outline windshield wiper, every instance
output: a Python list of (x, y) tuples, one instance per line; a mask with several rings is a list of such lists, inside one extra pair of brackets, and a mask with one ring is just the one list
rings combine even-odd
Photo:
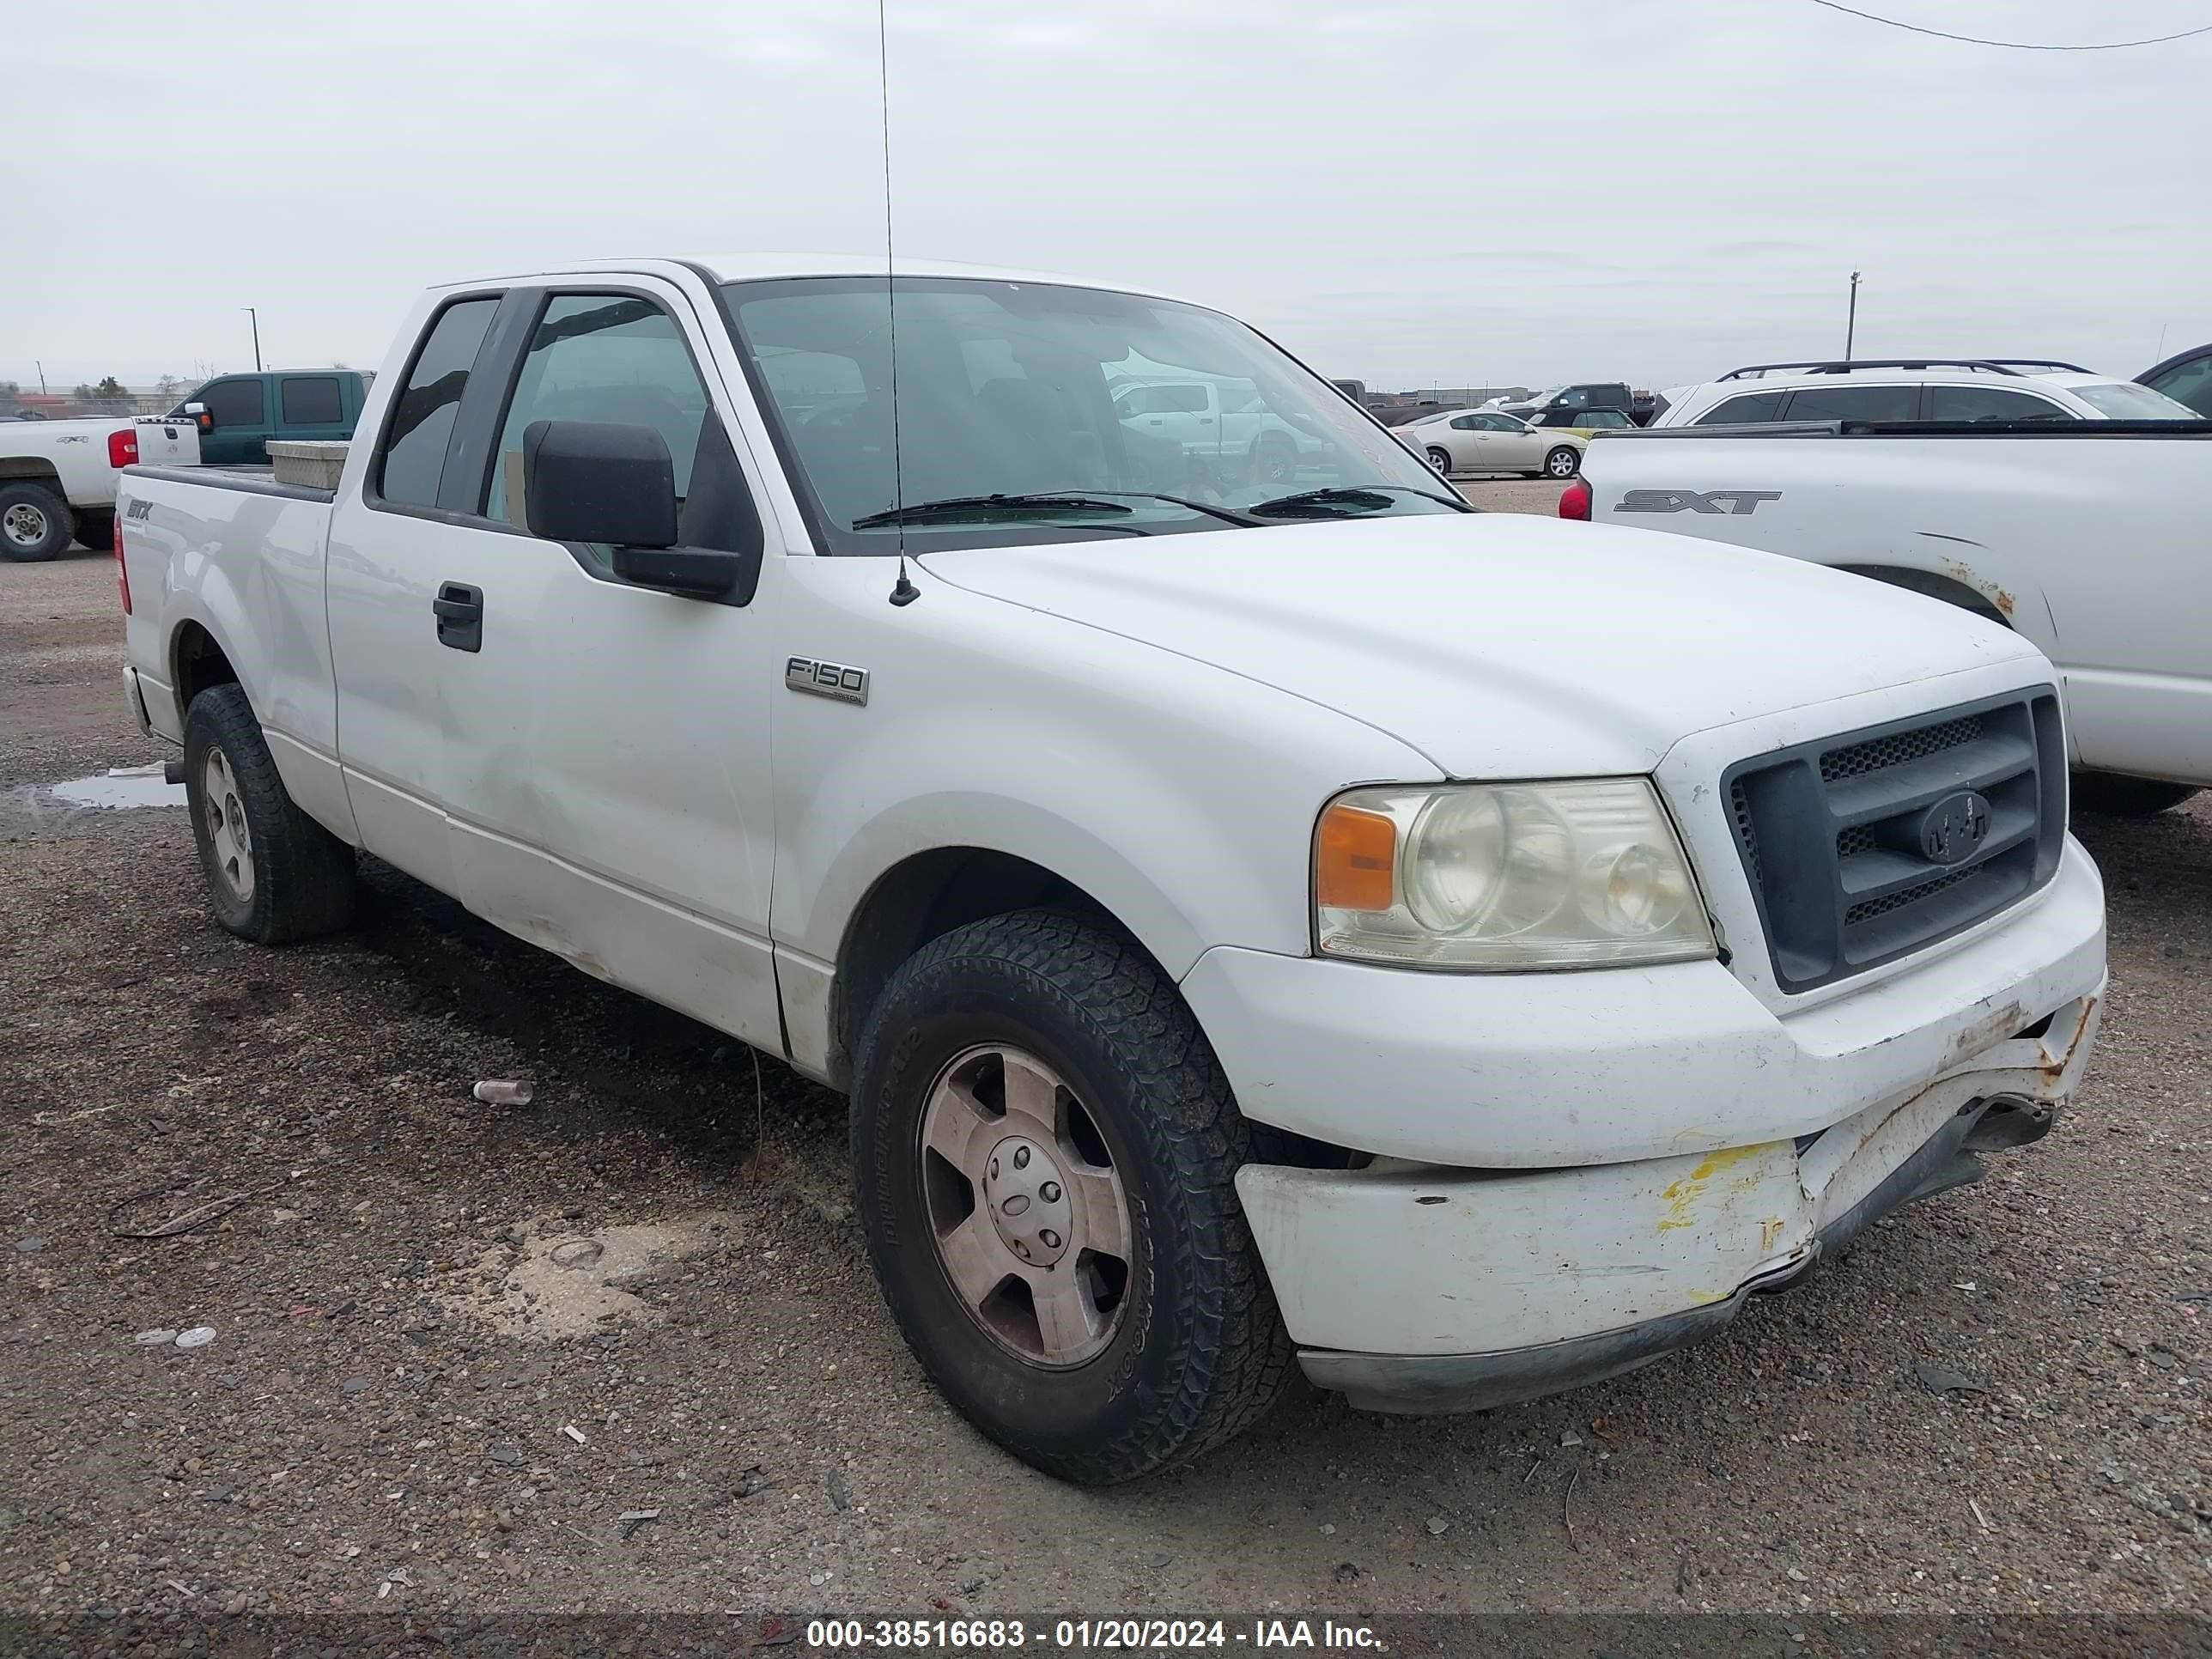
[(1109, 489), (1089, 494), (1072, 493), (1000, 494), (947, 498), (885, 510), (853, 521), (852, 528), (860, 530), (924, 519), (994, 513), (1004, 509), (1020, 514), (1035, 511), (1127, 514), (1133, 510), (1119, 501), (1102, 498), (1118, 496), (1165, 502), (1243, 527), (1256, 527), (1258, 521), (1236, 511), (1180, 496), (1158, 492)]
[(1287, 495), (1255, 503), (1244, 509), (1247, 513), (1262, 515), (1294, 511), (1310, 506), (1326, 510), (1340, 506), (1357, 510), (1373, 511), (1391, 506), (1389, 492), (1410, 494), (1464, 512), (1480, 511), (1469, 503), (1410, 486), (1381, 484), (1376, 485), (1325, 487)]
[(1133, 510), (1122, 503), (1073, 494), (1039, 493), (1032, 494), (998, 494), (951, 497), (896, 507), (856, 519), (851, 523), (852, 529), (861, 530), (933, 518), (970, 518), (1003, 514), (1067, 513), (1128, 514)]
[(1257, 521), (1237, 511), (1181, 496), (1152, 491), (1103, 490), (1097, 493), (1108, 495), (1128, 496), (1170, 503), (1243, 527), (1258, 527)]

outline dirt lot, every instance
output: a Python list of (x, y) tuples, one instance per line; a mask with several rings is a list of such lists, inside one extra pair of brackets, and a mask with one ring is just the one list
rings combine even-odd
[[(2212, 1238), (2212, 813), (2203, 802), (2148, 823), (2081, 823), (2111, 884), (2113, 979), (2102, 1050), (2079, 1107), (2043, 1146), (1996, 1164), (1990, 1181), (1894, 1218), (1805, 1290), (1751, 1307), (1723, 1339), (1601, 1389), (1472, 1419), (1389, 1420), (1302, 1395), (1241, 1444), (1164, 1480), (1103, 1493), (1057, 1486), (983, 1443), (925, 1387), (870, 1283), (848, 1199), (840, 1103), (711, 1032), (581, 976), (386, 872), (352, 936), (274, 953), (235, 942), (210, 921), (181, 811), (68, 809), (44, 785), (159, 756), (122, 718), (112, 562), (79, 553), (49, 566), (0, 566), (0, 1325), (8, 1407), (0, 1440), (0, 1612), (823, 1608), (895, 1613), (1773, 1609), (2212, 1610), (2212, 1433), (2206, 1423)], [(1547, 509), (1556, 486), (1473, 486), (1486, 504)], [(476, 1080), (531, 1079), (527, 1106), (478, 1104)], [(205, 1326), (205, 1346), (139, 1346), (137, 1334)], [(240, 1193), (235, 1206), (162, 1237), (137, 1236)], [(1972, 1378), (1972, 1390), (1930, 1394), (1921, 1364)]]

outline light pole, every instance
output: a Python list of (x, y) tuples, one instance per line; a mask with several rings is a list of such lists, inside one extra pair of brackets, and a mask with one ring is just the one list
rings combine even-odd
[(257, 373), (261, 373), (263, 365), (258, 329), (258, 313), (254, 307), (240, 307), (247, 311), (252, 323), (256, 368)]
[(1856, 293), (1861, 279), (1861, 273), (1855, 270), (1850, 275), (1846, 345), (1844, 359), (1847, 362), (1851, 360), (1855, 338)]

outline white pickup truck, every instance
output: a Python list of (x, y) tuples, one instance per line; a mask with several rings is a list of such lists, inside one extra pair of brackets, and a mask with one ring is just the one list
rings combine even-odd
[(114, 505), (120, 468), (138, 463), (192, 465), (199, 456), (198, 429), (191, 422), (137, 417), (41, 421), (0, 421), (0, 556), (17, 562), (51, 560), (68, 546), (73, 536), (86, 546), (106, 550), (112, 547)]
[[(2106, 975), (2100, 879), (2066, 830), (2064, 741), (2051, 668), (2027, 638), (1837, 573), (1686, 540), (1473, 512), (1341, 392), (1234, 319), (1188, 303), (1014, 274), (747, 257), (528, 271), (425, 295), (378, 379), (334, 493), (211, 470), (130, 471), (121, 518), (131, 704), (180, 759), (215, 915), (235, 933), (274, 945), (343, 925), (362, 848), (580, 968), (698, 1018), (848, 1093), (857, 1209), (888, 1304), (929, 1376), (981, 1430), (1036, 1466), (1086, 1483), (1132, 1479), (1218, 1443), (1262, 1412), (1292, 1366), (1365, 1407), (1419, 1412), (1498, 1406), (1622, 1372), (1715, 1330), (1901, 1203), (1975, 1177), (1977, 1153), (2039, 1139), (2083, 1071)], [(1279, 418), (1328, 440), (1293, 490), (1251, 477), (1199, 500), (1174, 447), (1133, 441), (1109, 389), (1141, 364), (1249, 382)]]
[(2203, 503), (2212, 489), (2212, 420), (2054, 422), (2037, 420), (1893, 423), (1835, 421), (1655, 429), (1607, 436), (1586, 454), (1583, 480), (1562, 497), (1563, 515), (1674, 532), (1819, 562), (1943, 599), (2031, 640), (2057, 665), (2064, 694), (2075, 805), (2132, 816), (2163, 811), (2212, 782), (2212, 562)]

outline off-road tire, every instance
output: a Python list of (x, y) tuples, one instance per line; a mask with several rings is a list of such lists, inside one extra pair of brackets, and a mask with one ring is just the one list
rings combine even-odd
[[(0, 535), (0, 556), (17, 562), (46, 562), (56, 557), (68, 546), (73, 532), (74, 515), (63, 498), (40, 484), (25, 480), (0, 484), (0, 522), (5, 522), (8, 530)], [(18, 540), (16, 526), (40, 525), (34, 540)]]
[(2070, 804), (2076, 809), (2123, 817), (2148, 817), (2181, 805), (2199, 793), (2197, 786), (2111, 774), (2084, 771), (2073, 773), (2070, 781)]
[(112, 552), (115, 519), (112, 510), (80, 509), (76, 512), (75, 536), (78, 543), (86, 548), (106, 553)]
[[(1134, 1480), (1195, 1456), (1235, 1436), (1264, 1414), (1291, 1374), (1292, 1350), (1233, 1185), (1236, 1170), (1250, 1158), (1250, 1137), (1215, 1054), (1174, 985), (1138, 946), (1104, 927), (1061, 913), (1030, 910), (988, 918), (938, 938), (898, 968), (869, 1016), (857, 1051), (851, 1139), (856, 1200), (873, 1266), (905, 1339), (933, 1382), (977, 1429), (1032, 1466), (1075, 1483), (1100, 1486)], [(1111, 1341), (1093, 1360), (1052, 1370), (1024, 1361), (993, 1341), (953, 1290), (939, 1254), (923, 1192), (922, 1119), (935, 1082), (956, 1056), (992, 1042), (1022, 1048), (1056, 1071), (1096, 1124), (1128, 1194), (1133, 1253), (1121, 1316)]]
[[(185, 717), (184, 743), (187, 804), (212, 906), (220, 925), (238, 936), (270, 946), (340, 931), (350, 921), (359, 884), (355, 852), (295, 805), (284, 787), (249, 702), (238, 684), (210, 687), (194, 698)], [(206, 761), (210, 749), (219, 749), (234, 784), (252, 849), (251, 893), (242, 898), (219, 866), (206, 794)]]

